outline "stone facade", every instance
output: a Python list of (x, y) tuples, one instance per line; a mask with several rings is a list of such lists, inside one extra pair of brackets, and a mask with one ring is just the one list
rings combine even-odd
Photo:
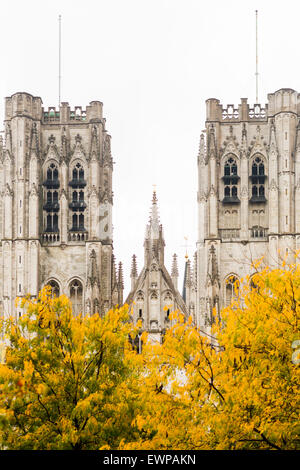
[(196, 310), (196, 321), (198, 326), (205, 329), (210, 326), (212, 308), (216, 307), (217, 311), (229, 303), (234, 295), (233, 281), (254, 274), (253, 261), (263, 257), (263, 264), (276, 267), (285, 256), (288, 262), (294, 260), (294, 254), (300, 247), (300, 95), (292, 89), (281, 89), (268, 95), (268, 103), (263, 107), (257, 104), (250, 108), (246, 99), (242, 99), (238, 107), (229, 104), (224, 108), (218, 99), (210, 99), (206, 101), (207, 112), (205, 132), (201, 135), (198, 159), (198, 220), (197, 265), (193, 281)]
[(125, 302), (129, 305), (133, 322), (136, 323), (139, 319), (142, 323), (142, 331), (148, 331), (150, 340), (159, 342), (161, 341), (165, 331), (172, 323), (169, 316), (171, 312), (178, 310), (187, 316), (188, 309), (177, 288), (178, 280), (178, 275), (177, 258), (174, 254), (171, 275), (168, 272), (164, 264), (164, 250), (165, 244), (162, 226), (159, 221), (156, 193), (154, 191), (149, 223), (146, 228), (146, 232), (144, 244), (144, 266), (138, 276), (136, 257), (137, 256), (133, 255), (131, 274), (131, 291)]
[(113, 163), (111, 153), (111, 139), (106, 130), (101, 101), (93, 101), (84, 109), (77, 105), (73, 111), (67, 103), (61, 103), (59, 110), (52, 107), (44, 111), (42, 100), (27, 93), (17, 93), (5, 99), (5, 143), (0, 140), (0, 185), (1, 189), (0, 212), (0, 230), (1, 236), (0, 257), (1, 261), (0, 282), (0, 307), (5, 315), (21, 314), (20, 309), (15, 309), (15, 298), (30, 294), (35, 297), (44, 285), (50, 284), (56, 293), (65, 293), (71, 298), (74, 313), (83, 312), (87, 314), (97, 311), (103, 313), (114, 304), (122, 303), (123, 291), (122, 265), (117, 276), (113, 252), (112, 211), (113, 200), (112, 185)]

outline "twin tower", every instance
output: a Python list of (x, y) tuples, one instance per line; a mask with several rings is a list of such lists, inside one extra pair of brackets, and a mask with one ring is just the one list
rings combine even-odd
[[(175, 306), (193, 317), (195, 324), (202, 328), (209, 328), (212, 322), (212, 308), (219, 310), (229, 303), (235, 294), (233, 283), (253, 273), (252, 262), (260, 258), (271, 267), (279, 266), (282, 257), (292, 262), (296, 250), (300, 249), (300, 95), (292, 89), (282, 89), (268, 95), (268, 103), (263, 107), (257, 103), (251, 108), (244, 98), (236, 109), (233, 105), (222, 106), (217, 99), (207, 99), (206, 131), (201, 135), (198, 159), (198, 227), (197, 246), (192, 263), (188, 260), (186, 264), (183, 294), (179, 294), (177, 286), (178, 272), (175, 258), (170, 276), (164, 266), (163, 255), (164, 242), (156, 211), (156, 194), (153, 198), (152, 214), (145, 241), (145, 266), (138, 276), (134, 259), (131, 276), (132, 286), (128, 299), (134, 306), (134, 316), (142, 318), (146, 329), (159, 333), (168, 323), (168, 311)], [(15, 298), (30, 294), (35, 297), (43, 285), (50, 284), (55, 292), (67, 294), (71, 299), (75, 313), (82, 311), (88, 314), (98, 311), (104, 312), (112, 306), (123, 302), (123, 276), (121, 262), (117, 268), (113, 252), (112, 217), (113, 194), (112, 189), (113, 165), (110, 142), (102, 112), (102, 103), (94, 100), (84, 109), (78, 105), (74, 110), (65, 102), (58, 108), (43, 109), (41, 98), (25, 93), (17, 93), (5, 99), (5, 143), (0, 136), (0, 232), (1, 236), (0, 257), (0, 310), (6, 315), (14, 314), (21, 315), (22, 311), (15, 308)]]
[(0, 175), (1, 197), (0, 201), (1, 265), (0, 288), (0, 308), (4, 315), (22, 315), (22, 310), (15, 308), (15, 298), (30, 294), (36, 297), (42, 286), (50, 284), (56, 294), (65, 293), (71, 298), (74, 313), (85, 312), (105, 311), (114, 304), (123, 302), (123, 283), (122, 264), (116, 270), (112, 241), (112, 207), (113, 203), (112, 182), (113, 164), (110, 145), (110, 136), (107, 132), (102, 112), (102, 103), (94, 100), (85, 110), (78, 106), (71, 110), (68, 103), (62, 103), (58, 110), (52, 107), (45, 110), (42, 106), (42, 100), (27, 93), (17, 93), (5, 99), (5, 144), (0, 139)]

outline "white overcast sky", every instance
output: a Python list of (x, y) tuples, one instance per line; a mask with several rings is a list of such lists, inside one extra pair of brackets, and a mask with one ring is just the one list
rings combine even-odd
[(137, 254), (138, 270), (142, 268), (145, 227), (148, 220), (154, 183), (157, 190), (160, 218), (164, 228), (166, 246), (165, 265), (170, 271), (173, 253), (178, 253), (180, 269), (180, 292), (182, 288), (186, 235), (188, 239), (188, 251), (191, 258), (196, 247), (197, 226), (197, 155), (200, 135), (205, 123), (205, 99), (218, 98), (224, 104), (238, 104), (241, 97), (247, 97), (250, 104), (255, 103), (255, 9), (258, 9), (259, 102), (266, 104), (267, 94), (285, 86), (300, 91), (299, 25), (300, 5), (299, 1), (255, 0), (217, 0), (209, 2), (198, 0), (19, 0), (1, 1), (0, 18), (1, 69), (0, 78), (0, 118), (3, 123), (4, 97), (21, 90), (42, 98), (44, 107), (58, 105), (58, 15), (62, 14), (62, 101), (68, 101), (72, 107), (78, 105), (85, 107), (92, 100), (103, 101), (108, 132), (112, 135), (112, 150), (115, 163), (113, 177), (114, 203), (113, 214), (115, 255), (124, 263), (125, 298), (130, 287), (131, 254)]

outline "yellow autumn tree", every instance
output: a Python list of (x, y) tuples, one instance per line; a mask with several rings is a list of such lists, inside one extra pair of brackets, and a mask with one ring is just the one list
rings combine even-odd
[(73, 317), (69, 300), (65, 297), (53, 298), (47, 289), (43, 290), (37, 300), (26, 299), (22, 304), (28, 311), (17, 321), (10, 320), (6, 325), (8, 346), (6, 350), (5, 364), (0, 365), (0, 445), (2, 449), (185, 449), (300, 449), (300, 395), (299, 390), (300, 368), (299, 346), (300, 267), (293, 265), (273, 270), (265, 269), (253, 276), (251, 287), (249, 279), (237, 288), (236, 297), (232, 304), (221, 312), (221, 321), (216, 316), (211, 335), (204, 334), (179, 313), (173, 313), (173, 326), (167, 331), (162, 345), (146, 342), (141, 355), (136, 354), (128, 342), (128, 337), (137, 334), (130, 323), (126, 307), (112, 309), (105, 317)]
[(141, 407), (134, 421), (140, 432), (139, 440), (121, 443), (122, 449), (279, 449), (300, 449), (300, 390), (300, 362), (294, 347), (300, 343), (300, 266), (292, 265), (273, 270), (266, 268), (254, 276), (250, 285), (250, 279), (244, 280), (244, 285), (237, 286), (237, 298), (221, 312), (221, 322), (216, 317), (211, 336), (204, 334), (178, 313), (174, 314), (175, 325), (167, 331), (163, 345), (147, 344), (143, 352), (145, 368), (140, 378)]
[(128, 313), (126, 308), (116, 308), (108, 312), (103, 319), (97, 314), (90, 317), (73, 316), (70, 301), (64, 296), (57, 298), (52, 296), (50, 291), (46, 286), (35, 301), (27, 297), (20, 305), (28, 311), (17, 321), (10, 319), (3, 327), (6, 331), (8, 345), (4, 364), (0, 364), (0, 449), (84, 449), (117, 448), (122, 439), (127, 441), (136, 439), (135, 427), (131, 425), (134, 415), (137, 392), (135, 388), (137, 368), (135, 361), (136, 357), (128, 341), (129, 334), (133, 337), (135, 333), (128, 321)]

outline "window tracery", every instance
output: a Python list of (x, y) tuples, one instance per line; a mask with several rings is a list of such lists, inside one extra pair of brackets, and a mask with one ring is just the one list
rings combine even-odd
[(60, 208), (59, 204), (58, 191), (57, 191), (60, 185), (59, 178), (59, 174), (58, 169), (56, 164), (52, 162), (49, 165), (46, 172), (46, 179), (43, 183), (44, 189), (44, 199), (45, 203), (43, 206), (43, 210), (46, 212), (45, 217), (45, 232), (59, 232), (58, 219), (58, 213)]
[(52, 279), (53, 280), (51, 280), (47, 282), (47, 286), (50, 286), (51, 288), (51, 296), (54, 297), (59, 297), (60, 293), (60, 288), (58, 282)]
[(72, 179), (69, 183), (69, 185), (72, 189), (71, 195), (72, 197), (69, 207), (72, 212), (72, 224), (71, 231), (86, 231), (85, 226), (84, 212), (87, 206), (84, 199), (84, 187), (86, 186), (86, 182), (84, 178), (84, 170), (80, 162), (75, 164), (72, 170)]
[(251, 197), (250, 202), (266, 202), (265, 193), (265, 178), (266, 180), (265, 167), (264, 162), (260, 156), (256, 156), (252, 162), (250, 180), (251, 178)]
[(228, 306), (232, 303), (232, 301), (237, 299), (238, 297), (238, 289), (239, 291), (238, 282), (238, 278), (234, 275), (230, 275), (225, 281), (225, 305)]
[(70, 298), (72, 305), (72, 309), (73, 315), (77, 315), (82, 312), (83, 300), (83, 288), (82, 284), (79, 280), (75, 279), (70, 283), (70, 289), (69, 287), (70, 293)]
[(223, 203), (239, 203), (238, 192), (238, 182), (240, 178), (238, 175), (238, 168), (236, 160), (233, 155), (230, 155), (225, 162), (223, 171), (224, 171), (223, 177), (222, 177), (224, 185), (224, 194)]

